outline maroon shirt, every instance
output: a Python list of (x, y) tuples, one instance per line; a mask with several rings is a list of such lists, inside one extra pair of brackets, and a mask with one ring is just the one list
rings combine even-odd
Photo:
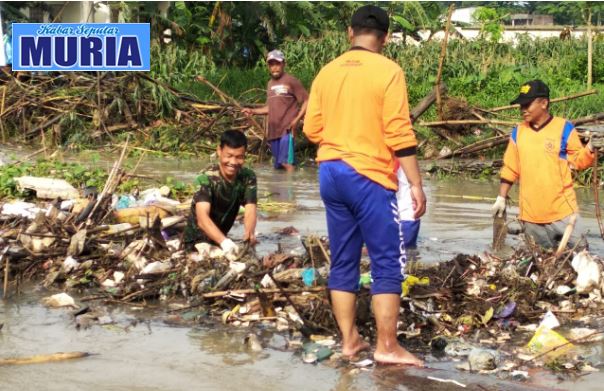
[(268, 140), (272, 140), (280, 138), (285, 135), (289, 129), (289, 125), (299, 113), (299, 105), (309, 98), (306, 90), (299, 80), (285, 72), (280, 78), (276, 80), (271, 78), (267, 86), (268, 124)]

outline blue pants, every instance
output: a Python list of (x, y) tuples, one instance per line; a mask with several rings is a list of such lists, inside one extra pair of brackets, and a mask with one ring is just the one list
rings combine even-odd
[(276, 139), (270, 141), (270, 146), (273, 157), (273, 163), (275, 169), (283, 168), (283, 164), (294, 165), (294, 156), (293, 139), (291, 133), (288, 131), (285, 135), (280, 138)]
[(404, 233), (404, 241), (406, 249), (417, 248), (417, 242), (420, 226), (420, 220), (401, 220), (402, 229)]
[(331, 258), (331, 269), (328, 284), (328, 289), (352, 292), (358, 291), (360, 272), (359, 267), (363, 242), (367, 245), (368, 252), (371, 259), (372, 294), (401, 293), (401, 284), (404, 279), (404, 270), (406, 259), (403, 230), (398, 218), (397, 201), (394, 192), (359, 174), (350, 166), (341, 160), (320, 162), (319, 171), (320, 193), (326, 209), (328, 231), (330, 242)]

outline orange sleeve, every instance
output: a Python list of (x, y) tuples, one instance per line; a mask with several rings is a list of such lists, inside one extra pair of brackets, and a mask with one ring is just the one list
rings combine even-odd
[(311, 143), (319, 144), (322, 140), (321, 133), (323, 129), (323, 118), (321, 110), (320, 94), (318, 86), (320, 82), (319, 75), (312, 84), (305, 116), (304, 121), (303, 132)]
[(519, 177), (519, 159), (518, 152), (516, 144), (511, 137), (504, 155), (503, 162), (503, 166), (500, 174), (501, 178), (512, 183), (516, 182)]
[(389, 147), (394, 151), (398, 151), (404, 149), (417, 146), (416, 138), (411, 124), (405, 77), (402, 70), (398, 70), (387, 87), (385, 92), (383, 106), (383, 116), (385, 143)]
[(575, 169), (579, 170), (583, 170), (589, 167), (593, 164), (594, 158), (594, 154), (587, 147), (583, 147), (576, 130), (573, 130), (570, 135), (567, 145), (567, 157), (568, 161)]

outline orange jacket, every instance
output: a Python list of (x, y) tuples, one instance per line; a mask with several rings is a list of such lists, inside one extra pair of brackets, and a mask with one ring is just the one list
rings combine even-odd
[(519, 181), (519, 188), (520, 220), (541, 224), (550, 223), (564, 218), (578, 211), (571, 173), (571, 167), (580, 170), (587, 168), (593, 163), (594, 154), (581, 144), (577, 132), (571, 123), (559, 117), (553, 117), (549, 123), (536, 132), (526, 122), (513, 129), (504, 157), (504, 165), (501, 171), (501, 178), (511, 183)]
[(405, 78), (403, 71), (396, 63), (377, 53), (362, 49), (355, 48), (345, 53), (328, 64), (319, 72), (312, 85), (303, 130), (310, 142), (319, 144), (317, 161), (342, 160), (351, 165), (357, 172), (389, 189), (396, 190), (398, 186), (394, 164), (393, 153), (402, 152), (402, 156), (414, 154), (417, 143), (410, 121)]

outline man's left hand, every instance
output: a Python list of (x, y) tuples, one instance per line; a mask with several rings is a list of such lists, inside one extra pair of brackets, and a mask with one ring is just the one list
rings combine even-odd
[(289, 128), (291, 132), (292, 137), (295, 138), (295, 134), (298, 128), (299, 120), (295, 119), (290, 123)]
[(244, 241), (249, 241), (250, 245), (254, 245), (258, 243), (257, 242), (256, 236), (254, 232), (250, 233), (245, 232), (243, 238)]
[(412, 185), (410, 191), (411, 189), (411, 194), (412, 198), (414, 213), (414, 219), (418, 219), (425, 213), (426, 209), (426, 198), (423, 189), (421, 185)]

